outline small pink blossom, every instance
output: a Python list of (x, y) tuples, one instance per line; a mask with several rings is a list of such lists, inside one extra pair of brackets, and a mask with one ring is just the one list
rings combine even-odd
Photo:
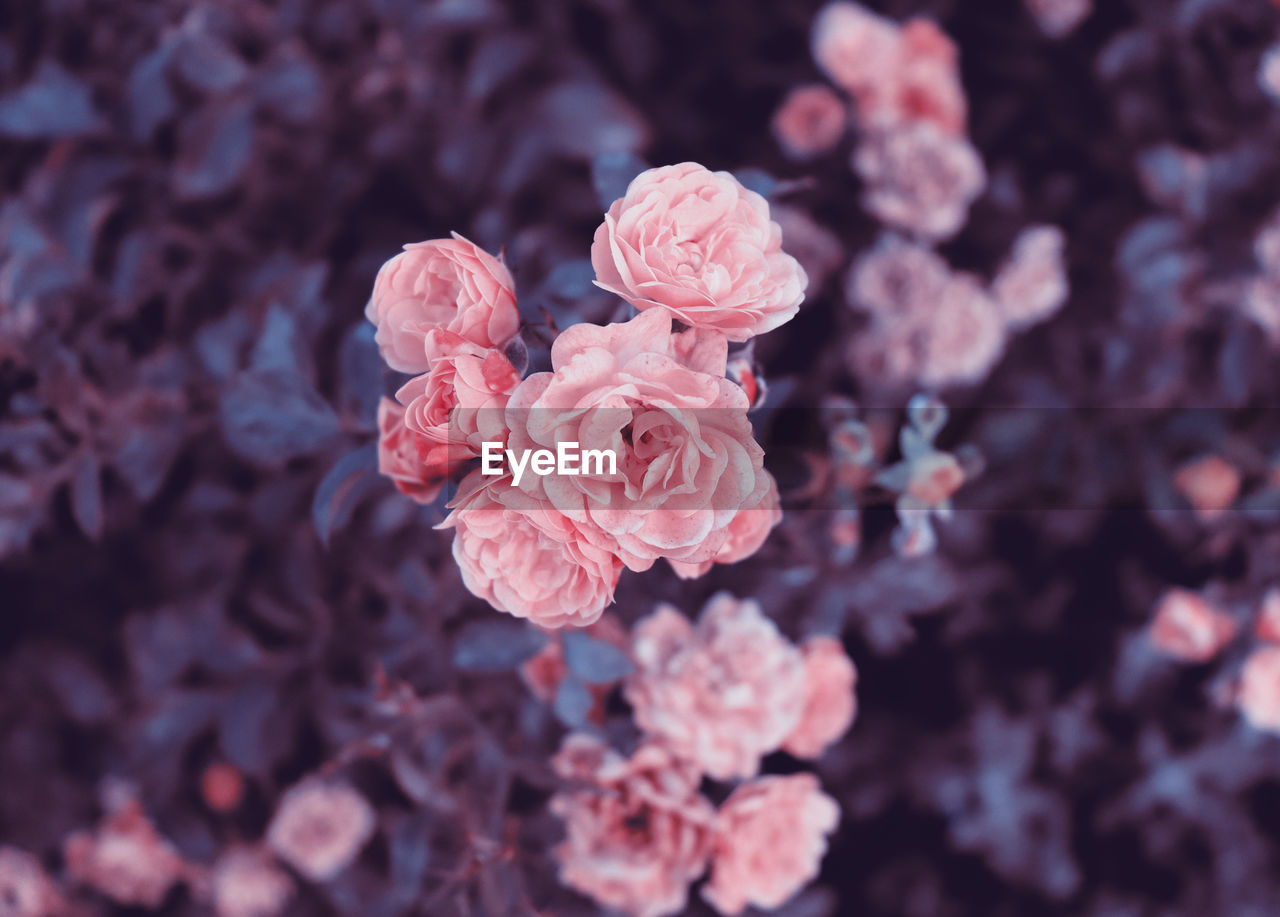
[(589, 734), (569, 734), (553, 763), (558, 774), (572, 785), (552, 798), (549, 809), (566, 821), (566, 839), (554, 851), (560, 866), (560, 881), (604, 905), (635, 917), (665, 917), (682, 912), (686, 908), (689, 884), (706, 869), (715, 814), (709, 802), (698, 793), (699, 775), (696, 769), (679, 761), (657, 743), (642, 744), (628, 760)]
[(26, 852), (15, 848), (0, 846), (0, 914), (4, 917), (57, 917), (65, 912), (65, 904), (52, 880), (48, 876), (37, 858)]
[(784, 750), (799, 758), (814, 759), (820, 757), (827, 747), (844, 735), (853, 723), (857, 708), (855, 689), (857, 678), (856, 669), (839, 641), (830, 637), (812, 637), (801, 646), (805, 668), (805, 705), (799, 722), (783, 744)]
[(1217, 518), (1233, 504), (1239, 495), (1241, 487), (1240, 473), (1229, 462), (1217, 455), (1207, 455), (1183, 465), (1174, 475), (1174, 483), (1178, 490), (1188, 501), (1202, 520), (1209, 521)]
[(750, 905), (763, 910), (777, 909), (817, 875), (827, 850), (827, 837), (839, 825), (840, 809), (834, 799), (822, 792), (815, 777), (810, 774), (765, 777), (740, 785), (721, 806), (716, 817), (715, 841), (710, 878), (701, 894), (722, 916), (738, 915)]
[(470, 455), (459, 449), (435, 442), (408, 428), (405, 422), (405, 409), (393, 399), (383, 398), (379, 404), (377, 417), (379, 430), (378, 451), (378, 468), (380, 473), (389, 478), (400, 492), (420, 503), (427, 504), (436, 498), (450, 475)]
[(435, 328), (450, 331), (481, 347), (498, 347), (515, 335), (520, 324), (511, 274), (502, 262), (455, 232), (451, 239), (439, 239), (406, 245), (403, 250), (380, 268), (365, 316), (377, 326), (376, 340), (386, 362), (397, 371), (414, 374), (426, 372), (435, 354), (427, 333)]
[(590, 254), (599, 286), (624, 298), (640, 310), (664, 306), (690, 327), (714, 329), (736, 342), (772, 330), (795, 316), (802, 301), (807, 281), (800, 264), (783, 250), (781, 230), (770, 218), (769, 205), (762, 196), (745, 188), (728, 172), (712, 172), (699, 164), (689, 162), (645, 171), (631, 182), (625, 195), (614, 202), (595, 235)]
[(812, 31), (812, 51), (814, 59), (830, 79), (865, 105), (869, 100), (868, 96), (886, 76), (896, 72), (900, 38), (897, 24), (859, 4), (842, 0), (825, 5), (814, 21)]
[(1242, 668), (1236, 699), (1237, 706), (1253, 726), (1259, 730), (1280, 733), (1280, 646), (1264, 646), (1253, 651)]
[(1258, 74), (1258, 81), (1261, 88), (1273, 101), (1280, 103), (1280, 42), (1271, 46), (1261, 57)]
[(1259, 609), (1255, 626), (1255, 633), (1261, 640), (1280, 645), (1280, 587), (1272, 587), (1264, 595)]
[(266, 842), (270, 849), (304, 876), (321, 883), (333, 878), (350, 864), (373, 835), (376, 825), (375, 812), (363, 795), (345, 783), (332, 782), (319, 778), (307, 778), (285, 792), (267, 829)]
[(965, 133), (967, 118), (967, 99), (959, 76), (958, 51), (953, 41), (930, 19), (917, 18), (906, 23), (901, 29), (896, 104), (902, 118), (910, 122), (928, 122), (946, 134), (958, 137)]
[(82, 831), (69, 836), (62, 847), (69, 875), (76, 881), (89, 886), (121, 905), (157, 909), (173, 886), (188, 876), (188, 866), (173, 846), (158, 833), (136, 802), (127, 801), (108, 815), (96, 832)]
[(1065, 237), (1061, 230), (1052, 226), (1035, 226), (1024, 230), (1020, 233), (1008, 258), (998, 271), (992, 286), (992, 295), (1007, 325), (1013, 328), (1027, 327), (1047, 319), (1059, 310), (1065, 302), (1069, 293), (1068, 281), (1063, 259)]
[(1188, 662), (1201, 663), (1213, 658), (1233, 639), (1237, 631), (1237, 624), (1232, 618), (1211, 606), (1202, 596), (1187, 590), (1175, 588), (1167, 591), (1159, 601), (1149, 635), (1152, 644), (1161, 651)]
[(772, 128), (775, 136), (786, 154), (795, 160), (805, 160), (829, 152), (838, 144), (846, 129), (848, 120), (845, 102), (825, 84), (799, 86), (790, 91), (774, 114)]
[(676, 754), (697, 764), (705, 773), (719, 780), (756, 775), (761, 756), (779, 748), (800, 723), (806, 700), (805, 663), (802, 655), (761, 611), (757, 603), (720, 592), (707, 603), (695, 628), (677, 609), (664, 604), (634, 626), (632, 655), (638, 667), (625, 684), (625, 692), (641, 729), (666, 743)]
[(909, 126), (890, 130), (877, 130), (866, 134), (852, 155), (852, 168), (865, 182), (864, 204), (872, 214), (887, 224), (930, 240), (945, 240), (955, 235), (967, 221), (970, 204), (984, 191), (987, 179), (982, 159), (967, 139), (946, 134), (931, 122), (918, 122)]
[(1064, 38), (1076, 30), (1081, 23), (1093, 12), (1093, 0), (1025, 0), (1028, 10), (1036, 20), (1042, 32), (1047, 36), (1054, 39)]
[(232, 847), (219, 856), (212, 870), (212, 895), (214, 907), (218, 917), (273, 917), (283, 911), (294, 891), (294, 884), (289, 875), (279, 868), (264, 851), (246, 847)]
[[(582, 449), (611, 450), (617, 457), (617, 474), (525, 476), (521, 484), (539, 503), (560, 510), (573, 524), (582, 542), (618, 556), (629, 569), (643, 572), (659, 559), (695, 565), (719, 558), (738, 559), (747, 544), (757, 547), (775, 518), (766, 504), (776, 490), (747, 416), (748, 400), (741, 388), (725, 378), (728, 345), (720, 333), (696, 328), (673, 334), (671, 314), (654, 308), (625, 323), (598, 326), (578, 323), (562, 332), (551, 347), (553, 371), (534, 374), (523, 381), (509, 401), (510, 449), (554, 449), (559, 442), (578, 442)], [(734, 524), (741, 513), (753, 514)]]
[(556, 507), (502, 481), (481, 477), (477, 470), (464, 481), (451, 513), (440, 528), (454, 528), (453, 554), (469, 592), (489, 602), (494, 608), (532, 621), (540, 627), (585, 626), (595, 622), (612, 601), (622, 564), (616, 556), (583, 537), (574, 522)]

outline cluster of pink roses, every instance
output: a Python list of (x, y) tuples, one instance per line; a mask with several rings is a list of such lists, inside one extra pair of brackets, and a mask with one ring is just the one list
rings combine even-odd
[(664, 558), (685, 578), (700, 575), (714, 563), (733, 563), (754, 553), (781, 516), (777, 492), (746, 415), (751, 399), (726, 374), (729, 344), (771, 330), (794, 316), (803, 298), (807, 277), (797, 261), (781, 249), (781, 232), (764, 199), (724, 173), (689, 163), (644, 171), (609, 209), (590, 249), (598, 285), (621, 296), (641, 312), (627, 323), (569, 326), (551, 345), (551, 370), (520, 378), (505, 349), (520, 329), (513, 280), (502, 262), (461, 237), (409, 245), (380, 270), (367, 311), (384, 358), (394, 370), (418, 374), (380, 407), (379, 465), (401, 491), (423, 502), (433, 500), (445, 483), (471, 466), (486, 441), (520, 453), (575, 442), (585, 448), (613, 450), (618, 466), (611, 474), (490, 476), (473, 467), (463, 480), (443, 527), (454, 529), (453, 551), (467, 588), (499, 609), (546, 627), (590, 625), (611, 601), (623, 566), (641, 572)]
[[(695, 626), (675, 608), (664, 605), (634, 627), (630, 649), (636, 667), (623, 686), (645, 738), (628, 758), (590, 734), (570, 733), (553, 765), (569, 786), (554, 797), (550, 808), (566, 822), (566, 840), (555, 849), (563, 883), (634, 917), (662, 917), (684, 910), (690, 884), (711, 868), (701, 895), (722, 915), (738, 915), (748, 906), (770, 909), (780, 906), (817, 874), (830, 834), (839, 822), (839, 808), (810, 774), (758, 776), (761, 757), (780, 748), (799, 758), (816, 758), (848, 729), (856, 713), (854, 665), (835, 638), (813, 637), (798, 648), (781, 635), (756, 604), (721, 593), (708, 602)], [(717, 810), (698, 789), (703, 775), (719, 780), (743, 780)]]

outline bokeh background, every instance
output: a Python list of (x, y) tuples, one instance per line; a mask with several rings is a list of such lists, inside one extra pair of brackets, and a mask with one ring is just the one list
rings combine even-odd
[[(1110, 0), (1067, 36), (1052, 39), (1018, 0), (894, 0), (870, 5), (895, 19), (929, 15), (958, 43), (972, 138), (991, 176), (963, 231), (941, 249), (953, 266), (990, 275), (1023, 226), (1052, 223), (1064, 230), (1071, 297), (1051, 320), (1013, 339), (986, 379), (940, 392), (953, 414), (939, 442), (977, 447), (987, 468), (963, 489), (933, 553), (903, 558), (891, 546), (892, 500), (862, 505), (858, 556), (831, 542), (831, 508), (810, 476), (829, 448), (822, 425), (839, 397), (862, 405), (892, 437), (912, 389), (887, 385), (850, 356), (864, 322), (845, 300), (844, 273), (880, 234), (848, 162), (855, 131), (832, 153), (800, 164), (784, 155), (770, 122), (789, 89), (822, 80), (808, 46), (818, 2), (751, 0), (262, 0), (39, 0), (0, 7), (0, 846), (0, 914), (27, 917), (34, 862), (75, 914), (250, 914), (209, 895), (211, 864), (260, 839), (285, 790), (311, 775), (340, 773), (368, 799), (377, 819), (357, 861), (328, 882), (294, 876), (285, 914), (597, 914), (593, 904), (557, 887), (548, 849), (560, 829), (544, 809), (564, 713), (533, 697), (513, 668), (527, 653), (520, 633), (462, 588), (436, 506), (419, 508), (373, 472), (376, 399), (391, 389), (362, 313), (378, 266), (404, 243), (458, 232), (507, 257), (536, 352), (539, 326), (610, 319), (619, 303), (590, 285), (589, 241), (604, 209), (641, 167), (692, 160), (728, 171), (818, 228), (809, 298), (797, 319), (760, 342), (754, 356), (774, 395), (760, 436), (787, 498), (787, 519), (753, 561), (683, 583), (664, 569), (622, 578), (616, 615), (628, 624), (665, 599), (693, 614), (717, 588), (756, 598), (789, 635), (838, 630), (859, 668), (859, 722), (815, 768), (845, 813), (818, 883), (781, 912), (791, 917), (1275, 915), (1280, 912), (1280, 739), (1248, 726), (1230, 706), (1240, 651), (1195, 666), (1167, 658), (1146, 637), (1151, 610), (1169, 587), (1205, 590), (1244, 619), (1280, 574), (1276, 344), (1240, 304), (1258, 228), (1280, 201), (1280, 108), (1258, 83), (1259, 57), (1280, 35), (1280, 10), (1265, 0)], [(1224, 457), (1241, 475), (1240, 499), (1214, 518), (1192, 512), (1176, 483), (1179, 467), (1205, 453)], [(129, 856), (83, 860), (82, 834), (121, 810), (132, 813)], [(270, 899), (266, 872), (236, 879)]]

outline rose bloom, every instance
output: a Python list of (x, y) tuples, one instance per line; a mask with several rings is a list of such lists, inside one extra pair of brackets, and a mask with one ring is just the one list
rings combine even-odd
[(0, 914), (4, 917), (51, 917), (64, 913), (65, 903), (37, 858), (26, 852), (15, 848), (0, 846)]
[(820, 756), (829, 745), (841, 738), (853, 723), (857, 708), (855, 691), (857, 676), (855, 667), (838, 640), (830, 637), (812, 637), (800, 647), (804, 656), (805, 682), (805, 704), (799, 722), (783, 743), (784, 750), (799, 758), (814, 759)]
[(782, 635), (753, 600), (740, 600), (721, 592), (708, 601), (695, 628), (677, 609), (664, 604), (634, 626), (632, 655), (638, 667), (625, 683), (625, 694), (634, 709), (636, 725), (720, 781), (757, 774), (761, 756), (778, 749), (800, 724), (806, 701), (805, 663), (801, 652)]
[(846, 105), (834, 91), (822, 84), (798, 86), (789, 92), (775, 113), (772, 122), (772, 129), (783, 150), (793, 159), (804, 160), (829, 152), (838, 144), (846, 129), (847, 123)]
[(749, 905), (764, 910), (777, 909), (817, 875), (827, 848), (826, 836), (836, 829), (841, 814), (837, 802), (820, 790), (817, 779), (809, 773), (786, 776), (768, 776), (743, 784), (734, 791), (717, 812), (711, 877), (702, 890), (703, 897), (722, 915), (738, 915)]
[(172, 887), (187, 876), (188, 866), (174, 847), (158, 833), (136, 802), (130, 801), (110, 814), (96, 832), (82, 831), (74, 833), (64, 843), (63, 852), (68, 872), (73, 879), (97, 890), (118, 904), (153, 909), (159, 908)]
[(1236, 704), (1251, 724), (1259, 730), (1280, 733), (1280, 647), (1266, 646), (1254, 650), (1247, 659), (1241, 673), (1236, 700)]
[(812, 53), (816, 62), (832, 81), (846, 90), (863, 106), (873, 101), (871, 95), (886, 78), (896, 73), (899, 56), (899, 29), (896, 23), (871, 11), (859, 4), (841, 1), (826, 5), (814, 20), (812, 31)]
[(1063, 260), (1065, 237), (1061, 230), (1052, 226), (1037, 226), (1023, 230), (1019, 235), (1009, 256), (999, 270), (992, 286), (992, 296), (1008, 326), (1016, 328), (1026, 327), (1047, 319), (1062, 307), (1069, 293), (1068, 281)]
[(397, 371), (414, 374), (424, 373), (435, 355), (426, 334), (435, 328), (450, 331), (482, 347), (499, 347), (517, 333), (519, 322), (512, 277), (502, 262), (455, 232), (452, 239), (439, 239), (406, 245), (403, 250), (380, 268), (365, 316), (377, 326), (376, 340), (387, 364)]
[(616, 556), (584, 539), (575, 524), (554, 506), (508, 484), (505, 479), (485, 478), (476, 470), (465, 479), (449, 516), (439, 528), (454, 528), (453, 554), (467, 589), (499, 610), (528, 619), (540, 627), (585, 626), (595, 622), (612, 601), (622, 565)]
[(794, 317), (803, 299), (807, 281), (799, 262), (782, 250), (781, 228), (770, 219), (769, 205), (762, 196), (745, 188), (729, 172), (714, 172), (690, 162), (644, 171), (631, 182), (624, 196), (613, 203), (593, 239), (591, 258), (599, 286), (622, 297), (641, 310), (664, 305), (689, 327), (715, 329), (737, 342), (774, 329)]
[(684, 563), (669, 559), (669, 564), (681, 579), (694, 579), (706, 574), (714, 564), (727, 564), (736, 563), (755, 554), (763, 544), (774, 526), (781, 522), (783, 516), (775, 480), (766, 470), (764, 473), (768, 478), (768, 492), (758, 507), (741, 509), (729, 523), (725, 531), (727, 537), (717, 554), (711, 559), (698, 563)]
[(968, 112), (966, 96), (959, 77), (958, 52), (954, 43), (932, 20), (914, 19), (902, 26), (894, 105), (904, 120), (929, 122), (944, 133), (958, 137), (965, 133)]
[(1161, 651), (1187, 662), (1202, 663), (1215, 657), (1235, 636), (1238, 626), (1232, 618), (1214, 608), (1198, 594), (1182, 589), (1167, 590), (1159, 601), (1149, 635), (1150, 642)]
[(245, 847), (232, 847), (218, 857), (212, 872), (212, 894), (215, 911), (219, 917), (274, 917), (284, 909), (293, 893), (294, 885), (288, 874), (279, 868), (264, 851)]
[(870, 212), (884, 222), (929, 240), (940, 241), (954, 236), (966, 222), (970, 205), (984, 189), (987, 179), (984, 165), (978, 153), (966, 138), (947, 135), (932, 123), (920, 122), (907, 127), (869, 132), (856, 149), (850, 164), (865, 183), (864, 204)]
[(322, 882), (333, 878), (351, 863), (372, 836), (376, 827), (375, 813), (363, 795), (346, 784), (329, 782), (318, 778), (307, 778), (285, 792), (267, 829), (266, 842), (269, 848), (300, 873), (313, 881)]
[[(617, 458), (617, 475), (525, 475), (520, 486), (573, 521), (582, 542), (615, 554), (632, 570), (645, 571), (659, 558), (692, 565), (743, 553), (732, 544), (735, 537), (756, 547), (775, 518), (766, 509), (776, 486), (763, 466), (763, 451), (755, 441), (747, 412), (749, 401), (741, 388), (725, 378), (728, 345), (721, 334), (696, 328), (673, 334), (671, 314), (654, 308), (625, 323), (598, 326), (578, 323), (562, 332), (551, 347), (553, 371), (535, 374), (525, 379), (507, 403), (510, 449), (554, 449), (558, 442), (578, 442), (583, 450), (612, 450)], [(764, 511), (735, 525), (741, 513), (759, 509)]]
[(446, 481), (460, 463), (470, 457), (470, 453), (455, 446), (435, 442), (408, 428), (405, 423), (405, 408), (393, 400), (384, 397), (379, 404), (377, 418), (379, 430), (378, 453), (378, 471), (388, 477), (400, 492), (423, 504), (431, 503), (438, 496)]
[(709, 802), (698, 793), (699, 773), (654, 742), (641, 745), (628, 760), (593, 736), (571, 733), (553, 763), (558, 774), (572, 786), (552, 797), (549, 809), (565, 821), (567, 838), (554, 851), (561, 881), (605, 906), (636, 917), (664, 917), (682, 912), (687, 905), (688, 885), (706, 869), (715, 814)]

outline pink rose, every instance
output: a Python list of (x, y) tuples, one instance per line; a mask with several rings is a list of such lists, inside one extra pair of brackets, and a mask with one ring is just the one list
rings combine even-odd
[(454, 528), (453, 554), (467, 589), (497, 609), (530, 620), (541, 627), (586, 626), (596, 621), (612, 600), (622, 565), (615, 556), (583, 539), (572, 522), (555, 508), (518, 489), (474, 472), (465, 479), (450, 515), (439, 528)]
[(614, 201), (594, 237), (591, 254), (599, 285), (625, 299), (641, 310), (664, 305), (690, 327), (715, 329), (736, 342), (776, 328), (795, 315), (804, 296), (807, 279), (798, 262), (782, 250), (780, 227), (770, 219), (768, 202), (758, 194), (745, 188), (728, 172), (712, 172), (695, 162), (644, 171), (631, 182), (624, 197)]
[(764, 511), (756, 521), (733, 524), (741, 513), (762, 508), (775, 490), (747, 416), (748, 401), (742, 389), (724, 377), (728, 345), (721, 334), (695, 328), (673, 335), (670, 312), (654, 308), (627, 322), (603, 326), (577, 324), (563, 331), (552, 346), (553, 371), (531, 375), (519, 387), (508, 402), (509, 447), (514, 450), (555, 449), (557, 443), (576, 442), (583, 449), (614, 451), (618, 474), (524, 476), (521, 486), (574, 521), (580, 540), (617, 555), (633, 571), (647, 570), (659, 557), (692, 565), (718, 558), (734, 538), (751, 541), (776, 518)]
[(1260, 730), (1280, 733), (1280, 647), (1266, 646), (1254, 650), (1246, 661), (1241, 673), (1236, 702), (1238, 706), (1252, 726)]
[(783, 744), (783, 748), (797, 758), (817, 759), (830, 744), (839, 739), (850, 727), (856, 714), (856, 669), (839, 641), (830, 637), (812, 637), (802, 645), (805, 670), (805, 705), (798, 724)]
[(1066, 239), (1062, 231), (1055, 226), (1033, 226), (1020, 233), (1009, 256), (999, 270), (992, 286), (993, 298), (1009, 327), (1017, 328), (1026, 327), (1047, 319), (1060, 309), (1069, 295), (1068, 280), (1063, 259)]
[(828, 847), (826, 838), (839, 824), (840, 812), (838, 804), (821, 790), (815, 777), (809, 773), (789, 776), (768, 776), (743, 784), (732, 793), (717, 813), (711, 877), (702, 890), (703, 897), (722, 915), (738, 915), (749, 905), (764, 910), (777, 909), (817, 875)]
[(768, 478), (768, 492), (757, 507), (740, 510), (726, 528), (726, 540), (714, 558), (696, 564), (668, 561), (678, 576), (684, 579), (694, 579), (706, 574), (715, 563), (725, 564), (736, 563), (753, 555), (763, 544), (770, 532), (783, 518), (775, 480), (765, 471)]
[(450, 454), (466, 458), (480, 455), (483, 441), (505, 441), (506, 435), (503, 413), (509, 397), (521, 380), (519, 375), (502, 351), (480, 347), (455, 334), (433, 330), (425, 338), (438, 355), (433, 359), (430, 371), (407, 382), (395, 396), (405, 408), (404, 421), (407, 427), (436, 445), (449, 447)]
[(967, 122), (967, 99), (959, 78), (958, 53), (955, 44), (933, 21), (926, 19), (913, 19), (901, 27), (896, 105), (902, 118), (908, 121), (932, 123), (944, 133), (954, 136), (964, 136)]
[(887, 76), (896, 74), (899, 51), (899, 30), (896, 23), (858, 4), (841, 1), (827, 4), (814, 20), (812, 34), (812, 53), (816, 62), (831, 80), (855, 97), (863, 108), (871, 107), (877, 87), (882, 87)]
[(274, 853), (309, 879), (319, 882), (329, 881), (352, 863), (376, 830), (376, 814), (365, 796), (346, 783), (328, 781), (318, 777), (308, 777), (285, 792), (267, 829), (266, 844)]
[(802, 655), (776, 628), (753, 600), (740, 601), (722, 592), (708, 601), (695, 628), (677, 609), (665, 604), (636, 624), (633, 633), (633, 657), (638, 667), (625, 684), (625, 693), (641, 729), (665, 742), (675, 753), (697, 764), (706, 774), (721, 780), (752, 776), (758, 772), (760, 757), (779, 748), (800, 723), (806, 700), (805, 667)]
[(553, 796), (549, 809), (566, 821), (566, 840), (555, 848), (561, 881), (603, 905), (636, 917), (664, 917), (682, 912), (687, 905), (688, 885), (704, 871), (709, 853), (714, 812), (709, 802), (698, 793), (699, 773), (654, 743), (643, 744), (629, 760), (604, 745), (599, 738), (583, 734), (570, 734), (553, 762), (558, 775), (576, 785)]
[(847, 127), (848, 119), (845, 102), (825, 84), (798, 86), (789, 92), (775, 113), (772, 122), (772, 129), (784, 151), (793, 159), (804, 160), (829, 152), (838, 144)]
[(430, 503), (438, 496), (445, 482), (456, 468), (457, 462), (466, 460), (468, 453), (431, 440), (406, 426), (404, 408), (394, 400), (382, 398), (377, 415), (379, 431), (378, 452), (378, 468), (380, 473), (390, 478), (400, 492), (423, 504)]
[(1238, 627), (1234, 619), (1210, 605), (1203, 597), (1191, 591), (1175, 588), (1167, 591), (1159, 601), (1149, 635), (1150, 642), (1158, 649), (1186, 662), (1203, 663), (1217, 656), (1236, 635)]
[(414, 374), (426, 372), (434, 355), (427, 334), (433, 329), (445, 329), (483, 347), (498, 347), (515, 335), (519, 326), (512, 276), (502, 262), (455, 232), (452, 239), (439, 239), (406, 245), (403, 250), (380, 268), (365, 316), (377, 326), (376, 340), (387, 364), (397, 371)]

